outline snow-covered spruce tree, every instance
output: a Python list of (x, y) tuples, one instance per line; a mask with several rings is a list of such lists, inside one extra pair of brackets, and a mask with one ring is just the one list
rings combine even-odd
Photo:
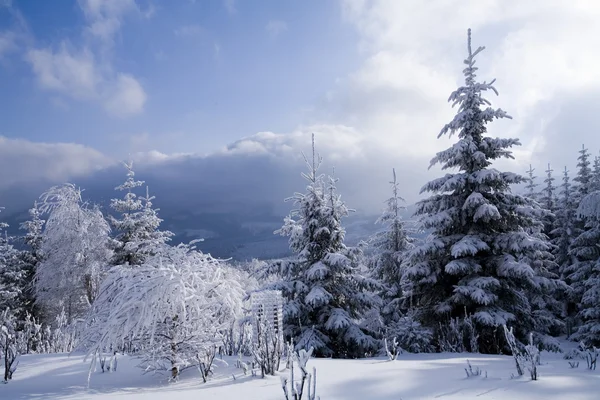
[(582, 145), (582, 148), (579, 152), (577, 167), (578, 169), (576, 177), (573, 180), (577, 183), (575, 187), (575, 192), (576, 202), (577, 206), (581, 200), (591, 191), (592, 175), (592, 171), (590, 167), (589, 152), (585, 145)]
[(22, 298), (25, 284), (24, 275), (21, 258), (21, 252), (16, 249), (12, 243), (12, 238), (8, 236), (7, 232), (8, 224), (0, 222), (0, 310), (11, 308), (11, 315), (18, 313), (24, 312)]
[(512, 158), (510, 147), (520, 144), (518, 140), (486, 137), (486, 125), (495, 119), (509, 118), (505, 111), (491, 108), (482, 93), (490, 90), (497, 93), (492, 83), (475, 81), (475, 58), (484, 48), (479, 48), (473, 52), (471, 48), (471, 35), (469, 30), (464, 85), (451, 94), (449, 100), (460, 108), (452, 121), (443, 128), (438, 136), (458, 134), (458, 141), (450, 148), (437, 154), (431, 161), (431, 166), (441, 164), (443, 169), (458, 169), (456, 173), (450, 173), (425, 185), (421, 191), (434, 194), (418, 203), (416, 214), (421, 217), (423, 227), (432, 231), (431, 239), (409, 253), (405, 277), (409, 282), (407, 295), (412, 296), (423, 323), (434, 328), (440, 318), (463, 317), (465, 313), (474, 319), (479, 336), (479, 348), (481, 352), (498, 352), (497, 328), (508, 322), (518, 321), (518, 336), (522, 338), (541, 324), (529, 300), (532, 292), (540, 290), (536, 273), (529, 261), (535, 259), (537, 253), (549, 249), (546, 242), (527, 233), (541, 224), (538, 219), (540, 211), (536, 203), (522, 196), (511, 193), (510, 185), (526, 182), (525, 177), (491, 168), (493, 161), (502, 158)]
[(23, 242), (27, 249), (21, 253), (23, 254), (24, 281), (28, 284), (24, 287), (23, 298), (23, 305), (30, 316), (39, 319), (40, 310), (35, 301), (35, 289), (33, 284), (36, 271), (43, 258), (42, 251), (43, 236), (42, 235), (45, 221), (42, 218), (37, 202), (35, 202), (33, 207), (29, 211), (29, 215), (30, 219), (24, 222), (20, 225), (20, 229), (25, 230), (25, 234), (23, 237)]
[[(571, 245), (575, 237), (576, 230), (575, 225), (576, 218), (575, 211), (574, 197), (567, 168), (565, 167), (563, 172), (563, 176), (557, 205), (556, 215), (552, 231), (550, 232), (551, 242), (553, 246), (553, 254), (559, 269), (560, 278), (567, 284), (571, 283), (569, 277), (574, 260), (573, 256), (570, 252)], [(566, 291), (559, 297), (563, 304), (563, 315), (566, 326), (567, 336), (571, 335), (577, 310), (576, 297), (569, 286)]]
[(527, 197), (533, 200), (537, 200), (539, 196), (539, 192), (535, 189), (539, 186), (536, 182), (537, 176), (534, 176), (535, 169), (533, 168), (531, 164), (530, 163), (529, 168), (526, 172), (527, 176), (526, 180), (527, 184), (525, 187)]
[(400, 184), (398, 183), (395, 170), (393, 170), (393, 180), (390, 182), (393, 196), (386, 200), (386, 207), (376, 223), (381, 224), (384, 228), (370, 238), (369, 243), (373, 250), (373, 254), (368, 261), (368, 266), (373, 278), (377, 280), (382, 286), (380, 294), (382, 301), (381, 315), (383, 319), (383, 325), (389, 327), (399, 320), (403, 313), (402, 300), (403, 295), (401, 281), (402, 274), (401, 267), (406, 252), (412, 248), (412, 239), (408, 236), (402, 216), (402, 211), (406, 209), (403, 204), (404, 200), (399, 194)]
[(569, 254), (569, 250), (574, 237), (575, 230), (574, 226), (575, 220), (575, 209), (576, 209), (572, 186), (570, 182), (569, 172), (565, 166), (563, 173), (562, 182), (558, 202), (556, 214), (556, 218), (553, 231), (551, 232), (552, 242), (554, 249), (555, 261), (558, 263), (563, 279), (566, 277), (565, 269), (572, 264), (572, 258)]
[(539, 199), (540, 205), (550, 213), (544, 218), (544, 232), (548, 237), (552, 238), (551, 233), (553, 231), (556, 218), (557, 204), (556, 188), (554, 184), (555, 179), (553, 176), (553, 170), (549, 163), (546, 170), (546, 177), (544, 180), (545, 185), (541, 193), (541, 197)]
[(150, 196), (146, 187), (146, 197), (138, 197), (133, 190), (143, 185), (144, 181), (136, 181), (132, 162), (123, 163), (127, 170), (127, 180), (114, 190), (126, 191), (124, 199), (111, 199), (111, 208), (121, 215), (121, 219), (111, 216), (109, 217), (110, 223), (117, 234), (114, 244), (114, 255), (112, 265), (141, 265), (146, 258), (154, 254), (153, 250), (170, 240), (172, 233), (168, 231), (162, 231), (158, 229), (162, 220), (158, 217), (157, 210), (152, 208), (152, 202), (155, 198)]
[(301, 175), (308, 181), (306, 193), (297, 193), (291, 198), (297, 207), (285, 220), (283, 227), (275, 232), (289, 237), (290, 248), (294, 254), (290, 259), (276, 261), (265, 268), (265, 277), (274, 279), (263, 288), (281, 290), (286, 302), (284, 306), (284, 332), (287, 340), (293, 340), (297, 349), (308, 349), (313, 347), (317, 356), (330, 356), (338, 358), (363, 356), (368, 349), (374, 349), (376, 341), (359, 326), (361, 316), (377, 304), (377, 299), (367, 291), (375, 285), (373, 281), (361, 274), (360, 249), (345, 247), (344, 242), (345, 231), (341, 225), (341, 221), (349, 211), (340, 199), (335, 186), (335, 179), (330, 179), (327, 188), (323, 176), (318, 172), (323, 158), (315, 154), (313, 134), (313, 152), (311, 160), (304, 156), (309, 172)]
[(53, 187), (41, 196), (40, 210), (48, 215), (43, 233), (41, 251), (44, 256), (35, 273), (35, 295), (46, 319), (46, 323), (53, 324), (56, 317), (64, 309), (69, 324), (74, 320), (84, 316), (97, 295), (100, 282), (106, 270), (112, 253), (109, 248), (109, 238), (110, 228), (98, 207), (90, 206), (82, 201), (80, 189), (71, 184)]
[(591, 191), (595, 191), (600, 190), (600, 156), (595, 156), (594, 158), (592, 175), (591, 180)]
[(577, 211), (578, 216), (585, 221), (585, 229), (574, 241), (571, 247), (571, 252), (576, 262), (572, 265), (570, 278), (575, 295), (579, 302), (579, 314), (582, 324), (578, 329), (576, 336), (579, 340), (585, 341), (587, 345), (600, 346), (600, 248), (598, 244), (600, 240), (600, 190), (588, 195), (582, 199)]
[[(138, 350), (135, 355), (141, 359), (140, 366), (146, 370), (170, 371), (175, 379), (182, 369), (200, 365), (206, 356), (213, 357), (216, 348), (222, 344), (223, 337), (231, 322), (241, 315), (244, 292), (242, 284), (237, 278), (236, 271), (231, 271), (224, 263), (197, 251), (187, 245), (172, 246), (162, 245), (142, 264), (133, 269), (127, 265), (120, 265), (112, 268), (103, 282), (100, 293), (88, 317), (87, 328), (79, 346), (85, 348), (90, 356), (97, 357), (100, 353), (123, 349), (125, 343)], [(203, 368), (210, 367), (203, 363)]]
[[(538, 186), (535, 182), (534, 170), (530, 164), (528, 172), (527, 198), (534, 202), (538, 202), (541, 207), (530, 215), (539, 222), (526, 229), (531, 236), (546, 243), (547, 248), (539, 248), (523, 258), (533, 268), (535, 273), (536, 290), (530, 292), (530, 303), (537, 322), (534, 327), (536, 332), (550, 332), (555, 336), (561, 333), (564, 325), (561, 320), (564, 311), (561, 299), (567, 291), (567, 286), (560, 278), (559, 266), (556, 262), (553, 253), (554, 247), (550, 242), (550, 238), (546, 231), (550, 230), (554, 217), (551, 208), (546, 208), (546, 204), (552, 207), (552, 190), (552, 180), (550, 167), (548, 167), (545, 191), (539, 192), (534, 189)], [(538, 339), (547, 349), (559, 349), (558, 343), (555, 339), (542, 334)], [(546, 192), (550, 193), (550, 197), (546, 198)]]
[[(577, 211), (580, 204), (585, 197), (591, 192), (592, 186), (592, 171), (590, 167), (589, 153), (583, 144), (582, 148), (579, 152), (576, 177), (573, 179), (576, 183), (573, 187), (572, 197), (573, 199), (573, 215), (574, 219), (571, 232), (570, 233), (572, 240), (569, 252), (571, 259), (571, 263), (565, 268), (566, 274), (566, 280), (571, 286), (571, 291), (570, 304), (568, 306), (569, 315), (573, 316), (575, 309), (579, 309), (582, 301), (582, 297), (585, 291), (585, 282), (586, 282), (595, 262), (595, 248), (596, 244), (593, 242), (594, 232), (586, 232), (589, 230), (594, 230), (594, 223), (583, 217)], [(576, 318), (574, 324), (580, 323)], [(577, 313), (577, 318), (582, 314)]]

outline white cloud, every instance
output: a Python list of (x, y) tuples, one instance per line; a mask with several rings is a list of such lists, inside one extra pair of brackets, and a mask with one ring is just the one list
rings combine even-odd
[(134, 0), (79, 0), (78, 4), (86, 17), (87, 24), (84, 30), (84, 43), (79, 49), (63, 41), (58, 48), (31, 48), (26, 53), (26, 59), (30, 64), (41, 88), (58, 93), (76, 100), (85, 100), (100, 103), (111, 116), (124, 117), (142, 113), (147, 96), (140, 82), (130, 74), (117, 71), (113, 68), (110, 50), (114, 44), (114, 38), (121, 28), (123, 19), (131, 12), (141, 12)]
[[(394, 152), (384, 149), (367, 134), (354, 128), (342, 125), (319, 124), (299, 128), (290, 133), (282, 134), (270, 132), (261, 132), (242, 139), (228, 146), (211, 157), (216, 157), (220, 155), (238, 160), (247, 157), (272, 160), (275, 168), (292, 174), (278, 180), (265, 177), (267, 181), (273, 182), (277, 185), (284, 185), (289, 191), (289, 182), (298, 182), (297, 176), (304, 171), (303, 153), (309, 155), (311, 150), (311, 136), (314, 132), (317, 150), (324, 158), (323, 173), (331, 173), (331, 168), (335, 166), (336, 176), (341, 177), (340, 185), (343, 194), (350, 206), (374, 213), (380, 212), (381, 203), (388, 195), (388, 181), (393, 167), (399, 171), (398, 178), (404, 187), (402, 195), (409, 201), (415, 201), (419, 190), (427, 174), (427, 161), (411, 155), (399, 157)], [(294, 189), (300, 190), (301, 186)]]
[(50, 183), (61, 183), (78, 176), (83, 176), (111, 165), (113, 161), (96, 150), (81, 145), (70, 143), (39, 143), (18, 139), (12, 139), (0, 136), (0, 189), (4, 190), (16, 184), (23, 184), (39, 182)]
[(281, 20), (270, 20), (267, 24), (265, 28), (267, 32), (272, 38), (276, 38), (277, 37), (282, 33), (288, 30), (288, 26), (286, 22)]
[(36, 49), (30, 50), (27, 54), (27, 59), (31, 64), (35, 74), (41, 87), (45, 89), (57, 91), (77, 99), (85, 99), (97, 97), (97, 87), (101, 80), (99, 72), (97, 69), (93, 54), (89, 51), (85, 49), (80, 52), (70, 52), (64, 42), (56, 53), (50, 49)]
[(123, 117), (137, 114), (142, 112), (147, 96), (142, 86), (133, 76), (120, 73), (116, 75), (106, 73), (99, 66), (94, 56), (89, 50), (85, 49), (79, 52), (69, 50), (64, 42), (57, 52), (50, 49), (33, 49), (28, 52), (26, 58), (30, 63), (40, 85), (44, 89), (59, 92), (66, 96), (79, 100), (94, 100), (102, 102), (107, 112), (112, 116)]
[(129, 75), (123, 74), (119, 74), (109, 95), (108, 95), (104, 105), (108, 113), (115, 116), (122, 117), (137, 114), (142, 112), (147, 96), (139, 82), (136, 79)]
[(133, 11), (140, 11), (135, 0), (79, 0), (79, 5), (88, 21), (87, 32), (93, 36), (106, 43), (111, 44), (116, 33), (120, 30), (124, 16)]
[[(540, 169), (555, 158), (563, 162), (562, 154), (567, 150), (574, 160), (580, 143), (572, 144), (566, 131), (555, 143), (545, 139), (563, 104), (592, 91), (600, 99), (600, 55), (589, 50), (600, 47), (600, 26), (596, 22), (600, 16), (600, 3), (583, 0), (568, 2), (557, 0), (508, 1), (490, 0), (467, 2), (458, 0), (406, 1), (384, 0), (342, 0), (343, 17), (356, 28), (360, 38), (358, 49), (366, 59), (360, 68), (342, 81), (329, 97), (322, 119), (344, 123), (364, 132), (386, 152), (394, 152), (399, 159), (408, 155), (426, 160), (451, 143), (446, 139), (436, 140), (437, 133), (455, 112), (445, 100), (463, 79), (461, 73), (466, 52), (466, 32), (469, 27), (473, 29), (473, 46), (485, 45), (486, 49), (478, 58), (479, 78), (486, 81), (496, 77), (500, 96), (489, 95), (494, 107), (504, 108), (515, 119), (490, 124), (490, 134), (520, 137), (524, 145), (514, 151), (518, 161), (503, 165), (520, 172), (531, 162), (540, 164)], [(592, 148), (600, 147), (599, 140), (588, 135), (586, 142)], [(574, 130), (586, 129), (581, 125)]]

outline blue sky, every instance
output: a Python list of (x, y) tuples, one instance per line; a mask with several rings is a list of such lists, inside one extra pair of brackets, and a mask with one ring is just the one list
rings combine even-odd
[[(600, 3), (587, 0), (485, 0), (474, 2), (459, 0), (149, 0), (0, 0), (0, 205), (30, 203), (17, 193), (41, 191), (52, 184), (86, 178), (116, 165), (123, 158), (133, 158), (141, 173), (179, 182), (168, 193), (189, 193), (181, 188), (191, 184), (207, 204), (219, 204), (225, 196), (235, 204), (245, 201), (281, 206), (283, 197), (303, 188), (301, 151), (308, 149), (312, 132), (325, 162), (325, 173), (335, 166), (341, 192), (350, 207), (377, 213), (388, 194), (392, 167), (396, 169), (404, 198), (410, 203), (418, 199), (422, 184), (444, 172), (428, 168), (431, 157), (451, 144), (453, 139), (436, 137), (455, 112), (446, 99), (461, 82), (467, 28), (473, 28), (473, 46), (487, 46), (478, 57), (479, 77), (488, 81), (495, 78), (499, 96), (490, 96), (493, 106), (506, 110), (514, 119), (491, 123), (490, 135), (520, 138), (522, 146), (514, 149), (515, 160), (499, 163), (496, 168), (524, 173), (531, 163), (540, 176), (550, 161), (556, 171), (574, 167), (578, 151), (584, 143), (595, 156), (600, 148), (600, 121), (596, 116), (600, 97), (600, 49)], [(120, 175), (104, 179), (108, 192), (123, 179)]]
[[(335, 84), (335, 80), (358, 68), (357, 32), (341, 19), (341, 7), (335, 1), (239, 1), (209, 0), (139, 1), (130, 9), (119, 14), (121, 27), (105, 40), (97, 40), (85, 32), (92, 23), (85, 15), (85, 2), (66, 0), (43, 2), (15, 0), (10, 8), (0, 8), (0, 26), (8, 26), (20, 32), (23, 48), (5, 52), (0, 70), (0, 105), (6, 116), (0, 129), (3, 136), (38, 141), (77, 142), (110, 154), (122, 150), (124, 144), (134, 151), (147, 150), (154, 145), (164, 152), (210, 152), (244, 136), (263, 130), (288, 131), (303, 123), (311, 121), (312, 108)], [(139, 83), (146, 97), (142, 109), (125, 115), (112, 115), (97, 100), (82, 99), (40, 83), (26, 52), (39, 49), (59, 54), (63, 45), (70, 56), (88, 51), (95, 67), (107, 69), (104, 79), (113, 80), (118, 73), (128, 74)]]

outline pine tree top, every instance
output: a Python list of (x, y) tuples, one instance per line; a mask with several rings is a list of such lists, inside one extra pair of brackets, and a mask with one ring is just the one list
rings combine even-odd
[(446, 134), (451, 136), (458, 132), (459, 141), (449, 149), (438, 153), (431, 161), (430, 167), (438, 163), (442, 164), (442, 169), (458, 168), (462, 171), (473, 172), (482, 170), (489, 166), (492, 160), (503, 157), (512, 158), (511, 152), (505, 149), (521, 143), (516, 139), (502, 139), (485, 137), (487, 123), (496, 119), (513, 118), (501, 109), (494, 109), (490, 107), (491, 103), (482, 94), (487, 91), (492, 91), (497, 95), (498, 93), (494, 86), (495, 79), (490, 82), (476, 82), (476, 75), (475, 58), (485, 47), (479, 47), (473, 52), (471, 46), (471, 32), (469, 28), (468, 35), (468, 57), (463, 61), (467, 66), (463, 71), (465, 78), (465, 85), (460, 87), (451, 94), (448, 100), (453, 107), (458, 106), (458, 111), (452, 121), (445, 125), (439, 133), (438, 138)]
[(585, 145), (582, 145), (582, 148), (579, 152), (577, 167), (578, 169), (576, 177), (572, 179), (579, 184), (577, 186), (577, 191), (578, 195), (582, 198), (590, 192), (590, 186), (592, 179), (592, 171), (590, 167), (589, 152)]

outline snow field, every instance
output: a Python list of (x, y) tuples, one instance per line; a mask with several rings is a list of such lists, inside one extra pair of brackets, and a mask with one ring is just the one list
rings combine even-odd
[[(587, 370), (583, 360), (577, 369), (572, 369), (561, 354), (543, 353), (539, 381), (530, 381), (527, 376), (516, 379), (510, 378), (515, 372), (512, 357), (471, 354), (402, 354), (397, 361), (388, 361), (382, 358), (353, 360), (311, 359), (307, 366), (317, 368), (317, 394), (324, 400), (348, 400), (479, 399), (512, 400), (554, 399), (587, 400), (598, 399), (600, 391), (600, 372)], [(242, 370), (234, 367), (236, 358), (224, 358), (228, 365), (219, 364), (214, 377), (206, 384), (202, 383), (198, 372), (194, 367), (184, 371), (179, 382), (167, 383), (168, 375), (144, 374), (136, 367), (138, 360), (125, 356), (120, 357), (117, 372), (109, 373), (93, 372), (89, 390), (86, 386), (89, 363), (84, 361), (82, 355), (51, 354), (22, 356), (19, 367), (12, 381), (5, 385), (0, 385), (0, 399), (100, 399), (157, 400), (161, 399), (182, 400), (212, 399), (219, 400), (283, 400), (280, 380), (278, 376), (258, 377), (244, 376)], [(482, 376), (466, 377), (467, 360), (483, 371)]]

